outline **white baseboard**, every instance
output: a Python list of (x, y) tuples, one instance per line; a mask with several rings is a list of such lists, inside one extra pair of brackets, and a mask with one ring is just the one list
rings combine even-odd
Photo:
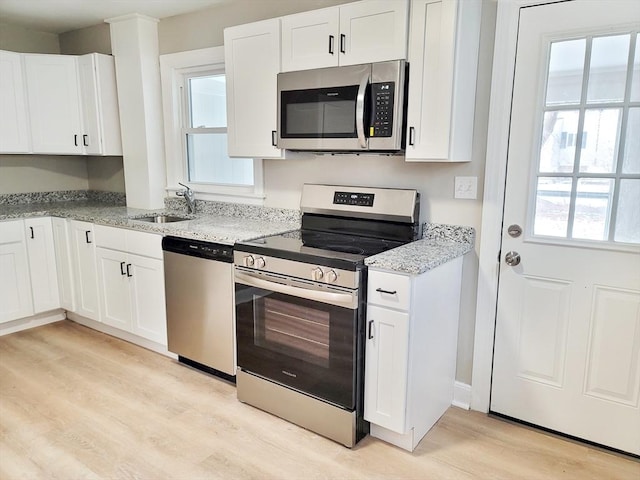
[(168, 351), (167, 346), (163, 345), (157, 343), (130, 333), (110, 326), (105, 324), (76, 314), (72, 312), (67, 312), (67, 318), (70, 320), (90, 328), (148, 349), (171, 358), (175, 359), (179, 358), (173, 353)]
[(33, 316), (7, 322), (0, 324), (0, 336), (2, 336), (55, 322), (66, 319), (65, 311), (61, 309), (54, 310), (38, 314)]
[(470, 410), (471, 398), (471, 385), (465, 384), (461, 382), (456, 381), (454, 384), (454, 394), (453, 398), (452, 405), (466, 410)]

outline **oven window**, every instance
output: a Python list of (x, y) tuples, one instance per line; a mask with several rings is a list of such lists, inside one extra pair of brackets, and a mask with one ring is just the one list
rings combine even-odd
[(285, 353), (291, 356), (325, 368), (329, 367), (330, 319), (329, 312), (268, 297), (253, 298), (256, 305), (256, 315), (263, 320), (263, 332), (256, 335), (256, 345), (276, 352)]
[(281, 126), (283, 138), (353, 138), (357, 136), (355, 123), (357, 94), (358, 86), (347, 86), (343, 87), (304, 90), (286, 91), (281, 92), (281, 107), (282, 111)]

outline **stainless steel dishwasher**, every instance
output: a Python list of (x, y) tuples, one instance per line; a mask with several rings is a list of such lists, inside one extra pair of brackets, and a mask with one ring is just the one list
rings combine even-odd
[(179, 361), (235, 382), (236, 366), (235, 311), (233, 273), (233, 246), (168, 236), (163, 238), (162, 243), (164, 262), (167, 320), (168, 350), (178, 355)]

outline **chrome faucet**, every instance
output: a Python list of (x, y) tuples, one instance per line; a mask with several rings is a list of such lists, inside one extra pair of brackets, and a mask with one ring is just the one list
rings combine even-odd
[(189, 186), (179, 183), (181, 185), (186, 189), (175, 192), (177, 196), (184, 197), (187, 203), (188, 213), (192, 214), (195, 213), (195, 193)]

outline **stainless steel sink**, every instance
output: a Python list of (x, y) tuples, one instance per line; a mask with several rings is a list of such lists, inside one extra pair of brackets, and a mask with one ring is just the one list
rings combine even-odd
[(132, 219), (145, 222), (156, 223), (171, 223), (191, 220), (192, 219), (183, 217), (171, 215), (164, 215), (160, 214), (162, 215), (157, 215), (141, 217), (134, 218)]

